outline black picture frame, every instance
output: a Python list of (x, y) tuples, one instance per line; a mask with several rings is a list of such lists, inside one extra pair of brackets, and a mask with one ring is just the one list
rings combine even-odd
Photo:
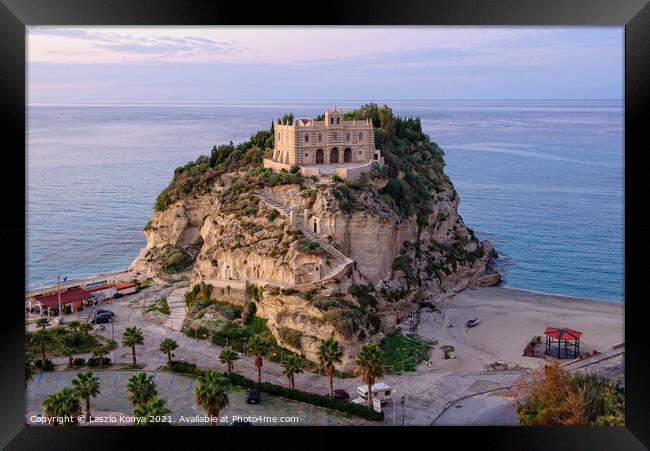
[[(8, 449), (117, 449), (134, 447), (146, 432), (149, 448), (181, 436), (188, 446), (221, 446), (246, 444), (266, 448), (276, 442), (280, 446), (299, 449), (314, 445), (369, 447), (392, 438), (410, 447), (432, 447), (469, 445), (489, 449), (608, 449), (644, 449), (650, 446), (650, 398), (647, 388), (650, 377), (650, 360), (647, 350), (644, 282), (647, 278), (650, 224), (646, 198), (648, 169), (642, 162), (647, 146), (645, 136), (648, 122), (650, 67), (650, 7), (647, 0), (557, 0), (445, 1), (407, 0), (343, 2), (314, 14), (311, 9), (295, 3), (271, 2), (266, 3), (150, 0), (0, 0), (0, 105), (5, 143), (14, 142), (2, 154), (6, 160), (1, 181), (5, 212), (0, 228), (10, 253), (5, 256), (5, 293), (0, 354), (2, 358), (0, 444)], [(616, 25), (625, 27), (625, 258), (626, 428), (537, 428), (408, 428), (400, 430), (379, 427), (367, 428), (329, 428), (326, 434), (319, 428), (305, 427), (296, 432), (271, 428), (256, 428), (247, 433), (240, 428), (96, 428), (26, 428), (24, 422), (24, 387), (20, 372), (24, 351), (24, 315), (19, 298), (24, 297), (25, 283), (24, 265), (20, 267), (25, 258), (25, 198), (18, 195), (21, 184), (25, 187), (25, 144), (26, 25), (179, 25), (266, 24), (274, 22), (279, 25), (532, 25)]]

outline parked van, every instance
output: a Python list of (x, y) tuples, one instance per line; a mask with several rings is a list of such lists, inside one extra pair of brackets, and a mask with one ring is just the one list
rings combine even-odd
[[(389, 385), (380, 382), (372, 385), (372, 392), (373, 400), (376, 399), (380, 400), (381, 404), (384, 404), (392, 400), (392, 389)], [(367, 402), (368, 396), (368, 390), (367, 385), (357, 386), (357, 394), (359, 397), (352, 401), (356, 403), (360, 403)]]

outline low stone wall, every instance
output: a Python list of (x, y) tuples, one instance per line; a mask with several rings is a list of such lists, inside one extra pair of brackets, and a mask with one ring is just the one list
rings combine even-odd
[[(352, 180), (361, 176), (361, 174), (371, 171), (373, 166), (374, 161), (370, 161), (362, 166), (347, 168), (346, 167), (336, 168), (335, 172), (338, 176)], [(380, 165), (383, 164), (383, 156), (379, 163)]]
[(301, 169), (301, 174), (306, 177), (316, 176), (316, 177), (320, 176), (320, 169), (317, 167), (306, 167), (302, 166)]
[(265, 168), (269, 168), (276, 171), (280, 171), (282, 169), (290, 170), (290, 165), (274, 161), (275, 160), (267, 159), (263, 159), (263, 164)]
[(248, 301), (248, 294), (245, 288), (243, 289), (234, 288), (231, 286), (229, 290), (227, 284), (226, 286), (214, 287), (211, 298), (217, 301), (223, 301), (228, 302), (233, 304), (245, 306)]

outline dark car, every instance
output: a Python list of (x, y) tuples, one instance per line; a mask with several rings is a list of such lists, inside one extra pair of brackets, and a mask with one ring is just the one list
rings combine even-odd
[(247, 393), (247, 395), (246, 400), (247, 404), (259, 404), (261, 400), (261, 395), (259, 390), (252, 390)]
[(115, 317), (115, 315), (112, 311), (104, 309), (100, 309), (95, 311), (95, 315), (96, 317), (102, 314), (108, 314), (112, 317)]
[[(349, 393), (342, 389), (338, 389), (334, 390), (334, 400), (348, 400), (351, 398), (350, 397)], [(322, 396), (329, 398), (329, 393), (326, 394)]]
[(120, 298), (124, 296), (124, 294), (119, 292), (116, 292), (113, 297), (116, 298)]
[(104, 313), (97, 315), (91, 322), (91, 324), (102, 324), (111, 322), (111, 313)]

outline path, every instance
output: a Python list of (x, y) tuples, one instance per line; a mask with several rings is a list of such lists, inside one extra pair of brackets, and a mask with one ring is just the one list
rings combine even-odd
[(311, 240), (319, 243), (320, 247), (328, 253), (335, 259), (336, 263), (335, 267), (322, 276), (321, 281), (327, 280), (334, 277), (344, 270), (349, 265), (355, 261), (344, 254), (329, 243), (326, 238), (310, 230), (307, 224), (304, 223), (304, 213), (295, 211), (287, 207), (276, 198), (267, 192), (262, 191), (258, 191), (257, 194), (267, 205), (278, 210), (288, 217), (293, 213), (294, 217), (294, 221), (293, 228), (299, 229), (305, 236)]
[(177, 331), (181, 331), (185, 318), (187, 310), (185, 302), (185, 295), (189, 290), (189, 288), (181, 288), (174, 291), (167, 296), (167, 303), (170, 309), (170, 314), (168, 319), (164, 326)]

